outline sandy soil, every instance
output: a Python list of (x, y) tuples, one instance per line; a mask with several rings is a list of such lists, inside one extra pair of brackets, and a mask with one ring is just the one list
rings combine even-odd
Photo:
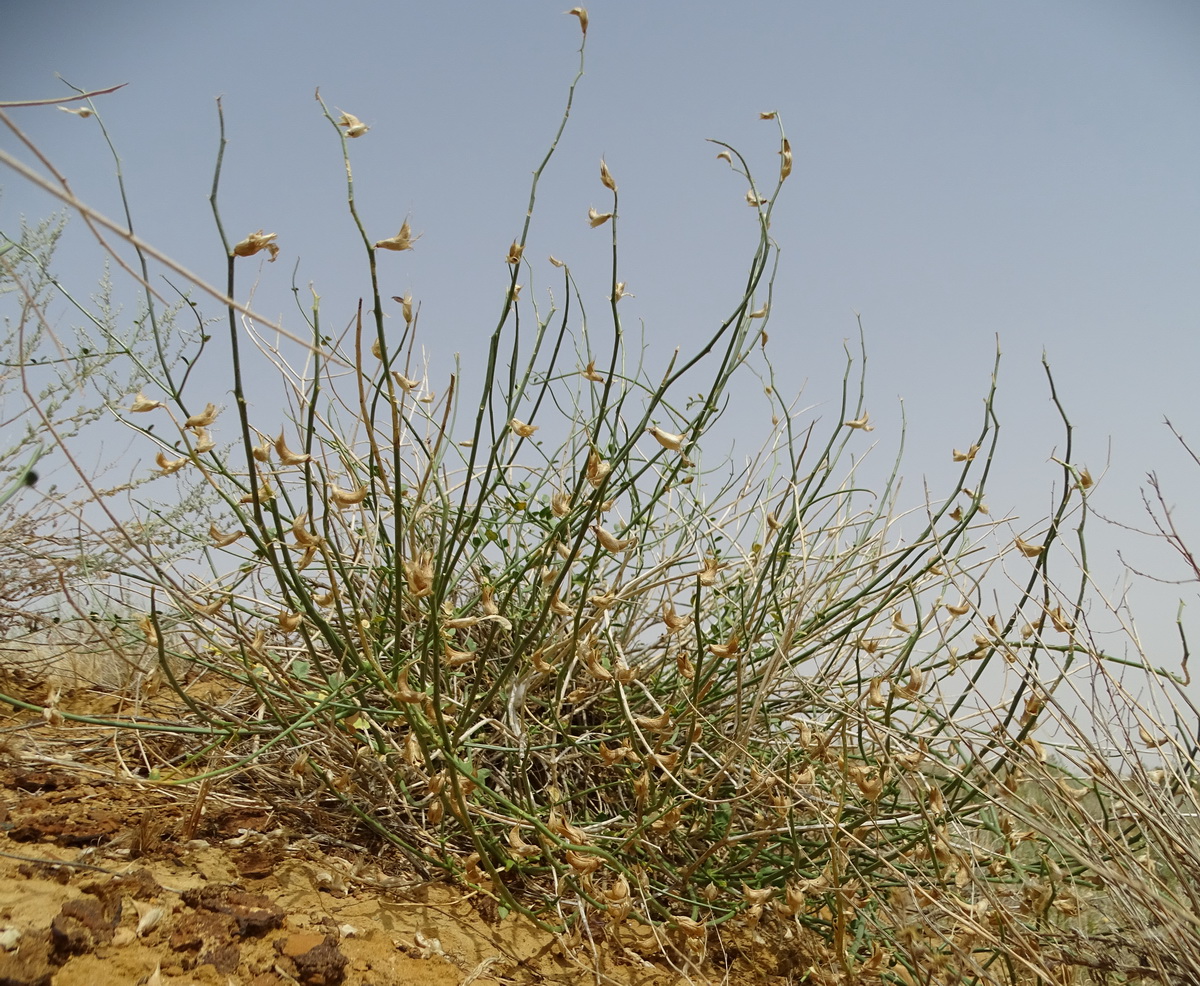
[[(615, 931), (598, 922), (569, 939), (552, 936), (522, 918), (499, 919), (494, 901), (466, 887), (422, 881), (389, 852), (338, 841), (306, 829), (295, 811), (215, 787), (201, 800), (194, 789), (169, 788), (132, 777), (122, 737), (20, 711), (0, 725), (0, 986), (115, 986), (172, 984), (350, 986), (494, 986), (517, 983), (612, 983), (621, 986), (665, 986), (677, 983), (781, 984), (824, 979), (796, 941), (766, 941), (761, 929), (674, 947), (628, 926)], [(109, 699), (89, 692), (60, 696), (58, 708), (101, 709)]]

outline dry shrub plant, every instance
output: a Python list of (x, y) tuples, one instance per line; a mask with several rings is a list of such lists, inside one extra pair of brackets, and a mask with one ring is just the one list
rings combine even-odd
[[(327, 337), (315, 293), (304, 338), (280, 336), (241, 301), (246, 267), (282, 248), (270, 232), (227, 237), (219, 212), (220, 155), (212, 202), (228, 260), (225, 287), (197, 289), (222, 299), (233, 403), (197, 402), (188, 376), (215, 341), (148, 317), (149, 347), (108, 346), (130, 383), (113, 374), (101, 405), (132, 430), (161, 475), (176, 476), (189, 511), (212, 509), (212, 527), (191, 540), (177, 505), (128, 499), (126, 513), (104, 504), (64, 430), (53, 433), (92, 498), (54, 501), (108, 551), (73, 575), (111, 594), (112, 606), (84, 622), (119, 653), (157, 656), (157, 676), (178, 697), (178, 717), (76, 715), (6, 695), (12, 705), (43, 712), (47, 731), (87, 722), (143, 735), (143, 776), (205, 795), (255, 791), (311, 825), (399, 846), (420, 876), (453, 878), (587, 947), (603, 939), (650, 942), (681, 968), (758, 938), (791, 959), (796, 980), (851, 982), (1200, 982), (1195, 724), (1181, 674), (1097, 646), (1084, 617), (1093, 600), (1083, 549), (1091, 475), (1072, 460), (1067, 414), (1060, 503), (1035, 539), (1004, 537), (983, 500), (998, 431), (989, 394), (976, 429), (952, 455), (962, 470), (953, 484), (899, 524), (895, 471), (874, 491), (858, 486), (859, 452), (870, 424), (851, 359), (833, 423), (805, 419), (779, 390), (766, 341), (776, 260), (771, 215), (792, 165), (781, 123), (767, 185), (733, 147), (720, 147), (759, 234), (744, 280), (706, 339), (654, 370), (626, 359), (616, 177), (601, 162), (593, 235), (611, 238), (610, 293), (591, 322), (569, 265), (524, 256), (537, 187), (568, 122), (576, 76), (558, 134), (535, 174), (524, 225), (508, 249), (507, 298), (490, 338), (479, 400), (460, 400), (453, 375), (437, 397), (418, 365), (418, 301), (382, 297), (376, 263), (382, 252), (420, 248), (408, 221), (388, 239), (369, 232), (348, 183), (350, 221), (361, 237), (370, 288), (345, 336)], [(704, 444), (728, 397), (746, 376), (764, 381), (774, 415), (765, 448), (731, 479), (705, 463)], [(145, 273), (162, 255), (6, 155), (5, 160), (79, 211), (98, 234), (134, 246), (148, 313), (160, 306)], [(538, 308), (519, 287), (548, 269), (558, 281), (562, 308)], [(319, 103), (346, 160), (367, 127)], [(49, 286), (6, 260), (3, 272), (31, 298)], [(274, 367), (273, 411), (260, 413), (261, 366)], [(37, 499), (7, 458), (12, 502)], [(55, 419), (48, 398), (25, 387), (34, 416)], [(37, 530), (19, 530), (30, 558), (47, 542)], [(21, 317), (50, 339), (40, 302)], [(181, 554), (154, 549), (166, 531), (182, 541)], [(1071, 579), (1051, 581), (1050, 557)]]

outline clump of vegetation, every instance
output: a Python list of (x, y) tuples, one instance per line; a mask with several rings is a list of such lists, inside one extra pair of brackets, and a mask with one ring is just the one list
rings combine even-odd
[[(418, 302), (381, 295), (377, 258), (417, 246), (409, 221), (392, 237), (370, 232), (348, 184), (349, 218), (361, 237), (370, 290), (345, 337), (328, 338), (315, 294), (304, 337), (269, 344), (240, 296), (248, 258), (281, 250), (274, 233), (226, 236), (219, 209), (220, 157), (212, 202), (228, 261), (224, 308), (233, 405), (196, 401), (188, 379), (214, 342), (147, 319), (153, 344), (143, 359), (126, 346), (112, 354), (135, 378), (104, 400), (191, 503), (212, 512), (207, 534), (191, 541), (181, 513), (139, 502), (104, 529), (114, 556), (83, 574), (120, 591), (120, 603), (89, 622), (116, 651), (156, 654), (158, 673), (183, 703), (180, 722), (138, 719), (137, 728), (175, 740), (146, 769), (185, 789), (249, 788), (346, 829), (364, 829), (402, 850), (420, 873), (454, 877), (560, 933), (655, 936), (672, 962), (691, 963), (730, 933), (771, 934), (780, 949), (804, 950), (812, 980), (927, 982), (1195, 981), (1199, 974), (1193, 715), (1178, 675), (1099, 647), (1087, 629), (1087, 567), (1061, 545), (1084, 534), (1092, 476), (1072, 458), (1068, 416), (1060, 502), (1037, 538), (1011, 540), (989, 518), (984, 494), (998, 434), (990, 392), (975, 430), (949, 456), (962, 467), (953, 484), (907, 517), (899, 538), (898, 464), (877, 490), (859, 487), (859, 447), (870, 428), (858, 360), (848, 359), (840, 406), (830, 423), (795, 412), (777, 380), (766, 335), (777, 259), (770, 218), (791, 171), (791, 147), (780, 123), (768, 181), (732, 146), (719, 150), (749, 201), (758, 242), (724, 315), (695, 347), (654, 368), (626, 360), (617, 179), (601, 161), (598, 180), (609, 201), (587, 218), (613, 245), (609, 295), (594, 318), (568, 264), (550, 258), (563, 307), (540, 308), (520, 290), (545, 264), (524, 256), (539, 182), (569, 121), (570, 96), (558, 135), (534, 176), (525, 223), (509, 247), (506, 301), (490, 337), (479, 399), (463, 403), (452, 375), (438, 397), (417, 364)], [(764, 379), (772, 416), (762, 451), (731, 476), (705, 462), (706, 437), (747, 373)], [(366, 126), (319, 104), (347, 162)], [(251, 410), (269, 366), (287, 421)], [(188, 549), (165, 557), (152, 549), (151, 518)], [(1074, 585), (1050, 579), (1050, 557), (1064, 557)], [(998, 577), (1002, 560), (1026, 574), (1015, 587)]]

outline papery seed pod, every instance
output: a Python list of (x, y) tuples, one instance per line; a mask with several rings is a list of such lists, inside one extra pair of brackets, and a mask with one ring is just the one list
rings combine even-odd
[(954, 462), (968, 462), (973, 460), (981, 447), (977, 444), (972, 444), (966, 452), (961, 452), (957, 449), (952, 449), (952, 458)]
[(1154, 737), (1143, 725), (1139, 724), (1138, 729), (1139, 737), (1142, 743), (1148, 748), (1158, 748), (1165, 745), (1170, 742), (1170, 737), (1166, 736)]
[(891, 626), (898, 631), (905, 633), (910, 633), (913, 629), (911, 626), (904, 623), (900, 610), (898, 609), (893, 612), (891, 619)]
[(639, 727), (646, 730), (654, 732), (664, 732), (670, 729), (672, 724), (670, 709), (663, 711), (659, 716), (655, 717), (635, 716), (633, 721)]
[(766, 204), (768, 200), (766, 197), (761, 197), (756, 194), (753, 188), (747, 190), (745, 197), (748, 205), (756, 208)]
[(549, 606), (550, 610), (558, 615), (566, 617), (574, 616), (576, 611), (572, 607), (565, 603), (560, 599), (557, 590), (552, 594)]
[(159, 637), (156, 631), (153, 620), (148, 614), (140, 619), (138, 625), (145, 636), (147, 644), (152, 647), (157, 647), (159, 643)]
[(592, 382), (602, 383), (606, 382), (606, 378), (595, 370), (595, 359), (589, 361), (586, 368), (582, 372), (583, 377)]
[(320, 542), (320, 538), (314, 535), (308, 530), (307, 525), (309, 515), (307, 510), (294, 520), (291, 526), (291, 530), (297, 544), (305, 547), (318, 545)]
[(225, 605), (226, 599), (219, 596), (216, 600), (208, 603), (203, 603), (193, 600), (188, 600), (189, 607), (197, 614), (205, 616), (213, 616)]
[(76, 116), (81, 119), (86, 119), (93, 115), (93, 110), (87, 107), (74, 108), (65, 106), (58, 106), (59, 110)]
[(505, 259), (506, 263), (511, 265), (515, 265), (519, 263), (525, 247), (514, 240), (511, 245)]
[(255, 460), (260, 462), (267, 463), (270, 461), (271, 444), (269, 440), (264, 440), (262, 444), (252, 447), (252, 454)]
[(169, 475), (183, 468), (190, 460), (187, 456), (182, 457), (178, 459), (168, 459), (163, 451), (159, 451), (156, 456), (155, 461), (164, 475)]
[(1079, 489), (1085, 491), (1091, 488), (1095, 484), (1089, 469), (1085, 468), (1080, 471), (1077, 485)]
[(600, 858), (589, 853), (582, 853), (569, 849), (564, 852), (564, 858), (574, 871), (577, 876), (588, 876), (595, 872), (601, 864)]
[(588, 25), (588, 14), (586, 8), (582, 7), (575, 7), (568, 11), (567, 14), (578, 17), (580, 24), (582, 34), (586, 36)]
[(509, 421), (510, 429), (520, 437), (525, 438), (530, 437), (540, 426), (529, 424), (522, 421), (514, 417)]
[(792, 172), (793, 164), (793, 156), (789, 141), (784, 137), (780, 151), (781, 161), (780, 181), (786, 180)]
[(420, 385), (420, 380), (410, 379), (395, 371), (392, 371), (392, 378), (405, 394), (410, 393)]
[(567, 822), (559, 812), (557, 808), (552, 808), (547, 819), (547, 827), (553, 834), (566, 841), (575, 845), (586, 845), (590, 841), (586, 832), (582, 829)]
[(368, 132), (370, 128), (364, 124), (354, 115), (343, 111), (338, 121), (338, 125), (345, 128), (346, 136), (350, 138), (358, 138)]
[(627, 284), (623, 280), (616, 283), (613, 294), (610, 297), (610, 301), (615, 302), (619, 301), (626, 296), (635, 297), (632, 293), (627, 291)]
[(267, 234), (261, 229), (255, 233), (252, 233), (234, 246), (232, 253), (234, 257), (244, 258), (252, 256), (266, 249), (269, 253), (269, 262), (274, 262), (279, 252), (279, 247), (275, 241), (277, 236), (275, 233)]
[(671, 600), (664, 600), (661, 609), (662, 617), (668, 636), (673, 635), (687, 628), (692, 621), (692, 616), (678, 616)]
[(655, 426), (650, 426), (647, 430), (661, 446), (669, 450), (680, 451), (686, 439), (686, 433), (678, 434), (668, 432)]
[(338, 600), (339, 594), (336, 587), (331, 587), (325, 594), (318, 596), (313, 596), (312, 600), (314, 604), (322, 608), (329, 608)]
[(694, 680), (695, 676), (695, 665), (681, 652), (676, 655), (676, 667), (679, 674), (688, 681)]
[(600, 175), (602, 183), (608, 190), (616, 191), (617, 187), (615, 182), (603, 157), (600, 163)]
[(970, 610), (970, 603), (964, 600), (957, 606), (946, 604), (945, 608), (951, 615), (956, 617), (964, 615)]
[(611, 553), (621, 553), (635, 546), (637, 542), (636, 536), (625, 538), (618, 538), (606, 531), (598, 525), (592, 525), (591, 529), (596, 535), (598, 541), (605, 550)]
[(733, 162), (731, 151), (723, 150), (716, 155), (717, 159), (723, 159), (732, 166)]
[(165, 406), (162, 402), (149, 399), (140, 390), (131, 404), (129, 411), (137, 413), (145, 413)]
[(494, 616), (498, 614), (499, 610), (494, 600), (494, 587), (489, 584), (481, 587), (480, 605), (485, 616)]
[(246, 504), (256, 502), (261, 504), (266, 503), (273, 499), (275, 494), (269, 483), (264, 480), (259, 481), (256, 495), (248, 493), (239, 500), (239, 503)]
[(761, 319), (767, 317), (769, 310), (769, 305), (765, 302), (760, 308), (749, 313), (749, 318), (754, 319)]
[(408, 682), (409, 669), (407, 667), (401, 672), (392, 696), (396, 702), (407, 704), (419, 704), (425, 697), (424, 693), (411, 687)]
[(425, 551), (419, 553), (416, 558), (403, 561), (403, 569), (409, 590), (415, 598), (422, 598), (431, 594), (433, 590), (435, 576), (432, 552)]
[(1028, 557), (1038, 557), (1044, 550), (1044, 545), (1036, 545), (1025, 542), (1022, 538), (1018, 537), (1013, 541), (1020, 552)]
[(314, 545), (307, 546), (296, 563), (297, 570), (304, 570), (314, 559), (318, 548)]
[(567, 516), (571, 509), (572, 503), (570, 494), (564, 491), (556, 491), (551, 496), (551, 509), (554, 516), (561, 518)]
[(524, 859), (528, 859), (540, 855), (542, 851), (539, 846), (525, 842), (521, 835), (519, 826), (515, 824), (509, 830), (507, 839), (510, 849), (514, 856)]
[(474, 661), (478, 656), (478, 652), (470, 650), (458, 650), (446, 644), (445, 651), (444, 665), (451, 668), (455, 668), (467, 665)]
[(920, 693), (922, 689), (924, 674), (919, 668), (913, 668), (910, 672), (909, 680), (902, 686), (896, 689), (897, 694), (906, 699), (912, 699), (917, 697)]
[(882, 679), (877, 676), (870, 680), (868, 695), (868, 706), (877, 708), (884, 707), (886, 704), (882, 691)]
[(558, 664), (547, 662), (545, 658), (545, 648), (539, 648), (530, 657), (531, 664), (537, 672), (544, 674), (552, 674), (557, 672)]
[(706, 650), (714, 656), (723, 659), (728, 659), (736, 657), (739, 649), (740, 641), (737, 632), (731, 634), (724, 644), (710, 644)]
[(210, 451), (215, 447), (215, 443), (208, 429), (203, 427), (198, 427), (194, 429), (195, 443), (193, 449), (194, 453), (199, 454), (204, 454)]
[(204, 428), (210, 426), (215, 420), (218, 415), (219, 411), (215, 404), (208, 402), (203, 412), (192, 415), (185, 420), (185, 427), (190, 428)]
[(414, 244), (419, 235), (414, 238), (409, 222), (405, 219), (399, 231), (395, 236), (378, 241), (373, 245), (377, 249), (382, 249), (399, 252), (413, 249)]
[(678, 762), (680, 755), (679, 751), (674, 751), (668, 754), (658, 753), (653, 753), (646, 756), (645, 761), (649, 766), (655, 766), (667, 771), (672, 771)]
[(311, 455), (306, 453), (295, 453), (290, 450), (286, 443), (284, 434), (282, 430), (279, 436), (275, 443), (275, 448), (283, 465), (300, 465), (311, 460)]
[(244, 530), (238, 530), (228, 534), (224, 534), (218, 529), (215, 524), (210, 524), (209, 535), (213, 540), (214, 546), (220, 548), (228, 546), (235, 542), (246, 533)]
[(298, 612), (280, 612), (277, 618), (278, 625), (284, 632), (291, 632), (298, 628), (302, 620), (302, 615)]
[(586, 471), (586, 476), (589, 483), (595, 488), (600, 487), (611, 470), (611, 464), (600, 458), (599, 453), (594, 450), (589, 453)]
[(725, 566), (719, 562), (717, 558), (710, 556), (703, 558), (701, 569), (697, 573), (697, 578), (700, 584), (706, 586), (711, 586), (715, 584), (717, 572)]
[(671, 915), (671, 922), (689, 939), (698, 940), (703, 939), (707, 937), (707, 927), (704, 923), (698, 922), (686, 916)]
[(589, 224), (593, 229), (605, 223), (614, 217), (612, 213), (600, 213), (594, 208), (589, 208), (588, 215)]
[(368, 492), (367, 486), (363, 485), (351, 491), (344, 490), (336, 485), (331, 485), (329, 489), (329, 498), (339, 509), (359, 504), (364, 500)]
[(556, 267), (561, 268), (565, 266), (565, 263), (552, 255), (547, 257), (551, 264)]
[(860, 430), (868, 432), (874, 430), (874, 426), (869, 424), (869, 413), (864, 413), (861, 418), (844, 421), (844, 424), (852, 429)]

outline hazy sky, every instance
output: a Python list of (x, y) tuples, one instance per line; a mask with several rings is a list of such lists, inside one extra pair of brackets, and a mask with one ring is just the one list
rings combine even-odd
[[(1136, 524), (1144, 474), (1157, 469), (1200, 549), (1200, 514), (1192, 504), (1199, 474), (1161, 424), (1166, 415), (1200, 447), (1200, 55), (1200, 6), (1188, 0), (948, 2), (665, 2), (591, 3), (587, 63), (571, 125), (547, 176), (527, 256), (559, 255), (571, 263), (599, 314), (606, 294), (608, 235), (587, 228), (586, 209), (605, 202), (596, 171), (602, 153), (621, 187), (622, 275), (635, 297), (622, 302), (628, 328), (644, 322), (651, 362), (717, 326), (737, 300), (756, 231), (744, 190), (705, 137), (736, 144), (767, 185), (778, 168), (776, 124), (758, 121), (760, 110), (779, 110), (796, 158), (771, 229), (783, 251), (769, 331), (773, 356), (816, 415), (836, 415), (844, 344), (861, 312), (868, 346), (868, 403), (882, 457), (890, 461), (900, 432), (901, 400), (908, 422), (907, 502), (919, 503), (924, 476), (936, 484), (950, 476), (950, 450), (973, 440), (999, 339), (1002, 448), (991, 498), (993, 512), (1014, 510), (1019, 530), (1049, 510), (1061, 437), (1039, 360), (1045, 350), (1078, 433), (1077, 461), (1106, 476), (1094, 499), (1097, 508)], [(217, 146), (216, 96), (223, 95), (229, 141), (223, 180), (223, 220), (234, 239), (261, 227), (279, 233), (281, 261), (263, 270), (255, 307), (302, 331), (290, 294), (291, 273), (320, 290), (329, 322), (344, 324), (367, 286), (360, 244), (347, 216), (338, 144), (312, 93), (373, 127), (353, 148), (359, 202), (373, 237), (391, 236), (406, 216), (423, 236), (414, 252), (382, 257), (386, 292), (416, 297), (435, 379), (446, 376), (458, 351), (469, 373), (494, 323), (507, 277), (503, 257), (523, 221), (530, 177), (556, 127), (577, 59), (579, 25), (562, 0), (514, 3), (114, 2), (7, 2), (0, 46), (0, 100), (66, 95), (54, 73), (85, 89), (129, 84), (99, 103), (124, 163), (140, 235), (215, 281), (224, 265), (207, 202)], [(48, 108), (13, 110), (13, 117), (69, 178), (76, 193), (106, 215), (120, 214), (112, 163), (94, 122)], [(50, 211), (50, 201), (1, 168), (0, 231)], [(62, 263), (86, 286), (98, 272), (84, 245), (66, 247)], [(1182, 593), (1200, 618), (1194, 588), (1153, 590), (1161, 613)], [(737, 423), (739, 435), (766, 437), (763, 418)], [(1111, 554), (1123, 535), (1096, 530), (1097, 546)], [(31, 156), (5, 131), (0, 146), (28, 162)], [(1164, 574), (1185, 574), (1146, 549)], [(543, 262), (538, 288), (554, 283)]]

